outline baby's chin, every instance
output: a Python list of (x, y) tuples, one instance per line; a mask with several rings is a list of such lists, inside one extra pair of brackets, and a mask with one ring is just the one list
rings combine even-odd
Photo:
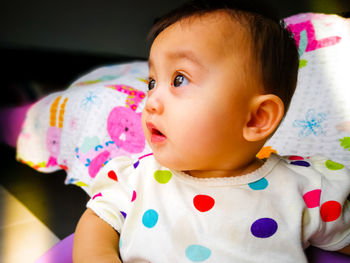
[(157, 152), (153, 152), (154, 157), (159, 164), (171, 170), (176, 171), (185, 172), (183, 171), (193, 170), (181, 160), (179, 160), (173, 157), (172, 158), (168, 158), (163, 154), (157, 154)]

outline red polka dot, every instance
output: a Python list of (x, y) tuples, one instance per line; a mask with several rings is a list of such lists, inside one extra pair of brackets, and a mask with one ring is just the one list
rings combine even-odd
[(112, 170), (108, 172), (108, 177), (113, 180), (118, 181), (118, 178), (116, 174), (113, 170)]
[(201, 212), (206, 212), (210, 210), (214, 206), (215, 202), (215, 200), (211, 197), (207, 195), (198, 195), (194, 197), (193, 202), (194, 205), (197, 210)]
[(308, 208), (312, 208), (317, 207), (321, 204), (320, 203), (321, 189), (317, 189), (310, 191), (304, 194), (303, 197), (304, 201)]
[(304, 158), (300, 156), (289, 156), (289, 160), (304, 160)]
[(336, 201), (328, 201), (323, 204), (322, 205), (320, 211), (321, 217), (324, 222), (328, 222), (335, 221), (341, 214), (342, 207), (340, 203)]

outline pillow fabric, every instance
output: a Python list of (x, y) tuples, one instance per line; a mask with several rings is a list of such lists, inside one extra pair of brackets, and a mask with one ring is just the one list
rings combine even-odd
[(133, 62), (118, 65), (99, 68), (75, 81), (68, 89), (48, 95), (36, 103), (29, 109), (17, 143), (17, 159), (42, 172), (50, 172), (63, 169), (67, 172), (66, 184), (74, 184), (82, 187), (89, 195), (89, 185), (98, 172), (108, 161), (117, 156), (124, 155), (131, 156), (140, 156), (144, 153), (149, 153), (150, 149), (146, 143), (141, 126), (141, 112), (144, 106), (146, 97), (148, 73), (148, 66), (146, 62)]
[[(136, 158), (146, 154), (151, 151), (145, 140), (141, 126), (141, 112), (145, 104), (148, 74), (147, 62), (133, 62), (118, 65), (99, 68), (75, 81), (68, 89), (45, 97), (32, 106), (28, 112), (17, 143), (17, 159), (42, 172), (51, 172), (63, 168), (67, 173), (66, 183), (81, 186), (89, 195), (89, 186), (99, 170), (110, 160), (116, 156), (127, 155)], [(306, 156), (320, 154), (330, 157), (333, 161), (342, 163), (350, 167), (350, 94), (349, 90), (350, 76), (348, 72), (350, 60), (350, 20), (333, 15), (305, 13), (286, 18), (285, 21), (293, 32), (299, 48), (300, 62), (298, 85), (289, 110), (277, 131), (258, 155), (261, 158), (267, 158), (272, 151), (283, 155)]]
[(291, 103), (290, 108), (279, 128), (267, 143), (267, 147), (261, 152), (262, 157), (271, 152), (277, 152), (281, 155), (296, 155), (307, 156), (317, 154), (328, 156), (334, 161), (350, 166), (350, 76), (349, 72), (350, 62), (350, 20), (334, 15), (306, 13), (286, 18), (285, 21), (294, 34), (295, 39), (299, 47), (300, 61), (297, 87)]

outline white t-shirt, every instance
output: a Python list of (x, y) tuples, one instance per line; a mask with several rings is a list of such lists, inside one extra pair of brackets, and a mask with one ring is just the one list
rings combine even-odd
[(319, 156), (307, 158), (296, 156), (282, 157), (273, 154), (262, 167), (252, 173), (235, 177), (200, 179), (160, 166), (151, 154), (139, 158), (136, 162), (127, 157), (118, 157), (109, 162), (99, 173), (94, 181), (91, 189), (92, 197), (87, 206), (120, 233), (120, 254), (123, 262), (253, 262), (307, 262), (304, 251), (310, 244), (328, 250), (338, 250), (350, 243), (350, 203), (347, 199), (350, 192), (350, 171), (340, 164)]

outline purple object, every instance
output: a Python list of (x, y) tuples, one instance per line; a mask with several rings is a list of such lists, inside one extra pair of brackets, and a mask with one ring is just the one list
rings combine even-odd
[(309, 263), (350, 263), (350, 256), (345, 255), (338, 252), (334, 252), (326, 251), (319, 249), (315, 247), (309, 247), (306, 251), (306, 253)]
[(72, 263), (72, 252), (73, 246), (74, 234), (70, 235), (59, 242), (42, 255), (39, 259), (34, 262), (36, 263)]
[(0, 135), (0, 142), (6, 143), (7, 144), (12, 147), (16, 147), (17, 139), (20, 132), (22, 128), (22, 125), (28, 110), (33, 104), (28, 105), (13, 107), (1, 108), (0, 111), (0, 128), (1, 126)]
[[(50, 249), (34, 263), (72, 263), (72, 253), (74, 234), (69, 235), (69, 236), (62, 240)], [(326, 251), (313, 247), (309, 247), (306, 251), (306, 253), (309, 263), (350, 263), (350, 257), (337, 252), (332, 252)]]

